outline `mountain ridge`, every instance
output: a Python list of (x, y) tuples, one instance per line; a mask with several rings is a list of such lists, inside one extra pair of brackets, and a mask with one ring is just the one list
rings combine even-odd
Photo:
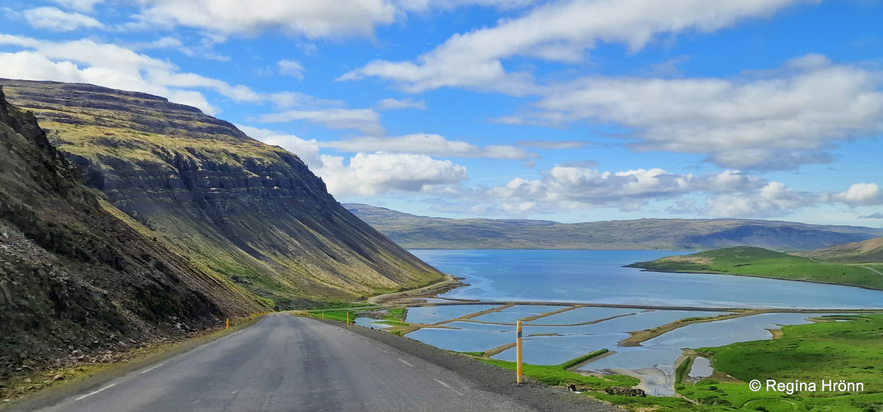
[(848, 226), (818, 225), (779, 221), (728, 219), (646, 219), (577, 223), (563, 223), (539, 220), (450, 219), (419, 216), (363, 204), (343, 204), (348, 209), (398, 243), (407, 248), (416, 249), (650, 249), (677, 250), (710, 249), (737, 246), (753, 246), (779, 250), (810, 250), (883, 236), (883, 229)]
[(233, 283), (223, 283), (116, 218), (95, 192), (80, 183), (80, 170), (69, 163), (51, 143), (33, 115), (8, 104), (0, 86), (0, 254), (0, 379), (39, 368), (51, 362), (74, 362), (78, 357), (97, 352), (112, 353), (148, 342), (220, 326), (223, 318), (241, 316), (266, 309), (253, 297)]
[(82, 168), (88, 186), (100, 191), (107, 201), (137, 223), (137, 228), (145, 235), (157, 238), (201, 269), (224, 281), (234, 283), (281, 309), (321, 305), (321, 300), (349, 300), (386, 292), (421, 287), (444, 278), (442, 274), (403, 249), (341, 207), (327, 191), (325, 185), (296, 155), (253, 139), (228, 122), (205, 115), (197, 109), (172, 103), (159, 97), (89, 85), (0, 79), (10, 101), (34, 113), (48, 133), (49, 140), (66, 158)]

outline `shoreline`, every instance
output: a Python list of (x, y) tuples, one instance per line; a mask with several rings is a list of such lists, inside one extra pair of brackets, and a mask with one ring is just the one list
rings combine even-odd
[(461, 281), (465, 279), (451, 274), (446, 274), (446, 279), (439, 282), (422, 287), (414, 289), (384, 294), (371, 297), (367, 300), (367, 303), (381, 305), (399, 299), (405, 298), (410, 299), (431, 298), (435, 298), (439, 295), (460, 287), (468, 286), (469, 285)]
[[(683, 274), (705, 274), (724, 275), (757, 278), (784, 281), (809, 283), (840, 286), (848, 287), (852, 287), (879, 292), (883, 292), (883, 289), (869, 287), (860, 285), (802, 279), (787, 279), (760, 275), (728, 273), (713, 271), (697, 271), (652, 269), (634, 265), (646, 262), (637, 262), (632, 264), (623, 266), (624, 267), (639, 269), (643, 272), (670, 273)], [(873, 269), (867, 268), (872, 271), (875, 271)]]

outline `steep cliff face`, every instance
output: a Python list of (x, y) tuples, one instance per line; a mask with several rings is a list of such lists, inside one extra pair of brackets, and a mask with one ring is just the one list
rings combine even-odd
[(84, 169), (88, 185), (104, 192), (109, 202), (137, 221), (146, 235), (158, 237), (206, 271), (235, 282), (280, 308), (310, 305), (313, 299), (345, 299), (423, 285), (442, 279), (442, 275), (342, 208), (327, 192), (323, 181), (311, 173), (296, 155), (251, 139), (232, 125), (201, 113), (198, 109), (171, 103), (158, 97), (85, 85), (1, 80), (11, 102), (34, 112), (60, 152)]
[(94, 192), (80, 183), (78, 173), (51, 144), (33, 116), (8, 105), (0, 88), (0, 378), (78, 353), (119, 349), (156, 337), (174, 335), (219, 324), (224, 317), (242, 315), (262, 308), (246, 291), (231, 284), (224, 284), (111, 215), (112, 206), (100, 202)]

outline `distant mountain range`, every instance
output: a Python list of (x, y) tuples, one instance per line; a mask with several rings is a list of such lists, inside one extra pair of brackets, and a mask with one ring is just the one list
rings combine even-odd
[(417, 216), (388, 209), (361, 204), (343, 204), (344, 207), (403, 247), (413, 249), (563, 249), (702, 250), (741, 246), (752, 246), (781, 251), (807, 251), (842, 244), (862, 241), (883, 236), (883, 229), (848, 226), (816, 225), (778, 221), (726, 219), (648, 219), (579, 223), (561, 223), (543, 220), (495, 219), (452, 219)]

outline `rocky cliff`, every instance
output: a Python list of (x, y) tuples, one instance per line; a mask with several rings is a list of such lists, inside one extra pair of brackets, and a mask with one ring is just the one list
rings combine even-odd
[(54, 362), (100, 352), (115, 352), (153, 339), (167, 337), (222, 324), (224, 318), (261, 310), (262, 306), (244, 290), (231, 284), (225, 284), (113, 216), (113, 207), (99, 200), (94, 192), (81, 184), (78, 169), (70, 164), (50, 143), (34, 116), (8, 104), (0, 88), (0, 379)]
[(244, 287), (277, 308), (308, 306), (322, 299), (347, 299), (425, 285), (442, 278), (442, 274), (401, 248), (343, 208), (327, 192), (321, 179), (312, 174), (296, 155), (250, 138), (231, 124), (203, 114), (200, 110), (146, 94), (113, 90), (89, 85), (0, 80), (11, 102), (33, 112), (47, 130), (50, 141), (69, 160), (84, 169), (86, 184), (103, 192), (108, 202), (133, 219), (132, 225), (148, 236), (155, 237), (205, 271)]

